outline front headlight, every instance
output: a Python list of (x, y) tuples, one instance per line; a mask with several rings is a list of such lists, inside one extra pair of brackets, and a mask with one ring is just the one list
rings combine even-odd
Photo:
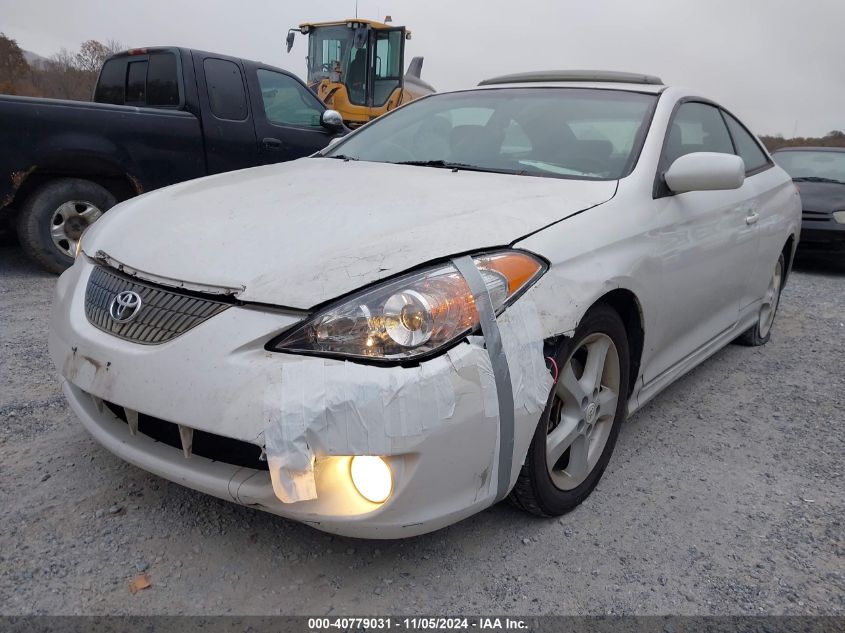
[[(415, 272), (381, 284), (340, 301), (319, 311), (302, 324), (272, 341), (267, 348), (273, 351), (360, 358), (378, 361), (403, 361), (428, 355), (464, 337), (478, 327), (478, 317), (473, 296), (463, 277), (452, 264), (448, 263)], [(497, 314), (539, 278), (546, 271), (546, 265), (536, 257), (520, 251), (503, 251), (474, 256), (474, 261), (485, 282)]]
[(843, 211), (837, 211), (833, 212), (833, 217), (836, 223), (845, 224), (845, 210), (841, 210)]

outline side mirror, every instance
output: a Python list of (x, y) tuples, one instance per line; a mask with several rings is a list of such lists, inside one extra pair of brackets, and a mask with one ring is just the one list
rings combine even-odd
[(338, 111), (330, 109), (326, 109), (322, 114), (320, 120), (321, 125), (326, 128), (333, 131), (340, 131), (344, 129), (344, 125), (342, 117)]
[(664, 179), (671, 192), (680, 193), (695, 191), (740, 189), (745, 180), (745, 168), (744, 161), (739, 156), (721, 153), (705, 152), (696, 152), (679, 157), (673, 162), (664, 175)]
[(291, 50), (294, 43), (296, 30), (289, 30), (286, 39), (286, 43), (287, 51), (289, 54)]

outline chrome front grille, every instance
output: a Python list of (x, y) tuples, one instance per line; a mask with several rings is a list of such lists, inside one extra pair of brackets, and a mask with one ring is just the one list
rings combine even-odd
[[(172, 289), (138, 280), (98, 265), (90, 275), (85, 295), (85, 312), (90, 323), (101, 330), (126, 340), (143, 344), (161, 344), (182, 334), (229, 307), (228, 303), (210, 299), (196, 294)], [(141, 297), (141, 306), (136, 317), (125, 323), (118, 323), (110, 315), (110, 306), (117, 294), (124, 291), (133, 291)]]

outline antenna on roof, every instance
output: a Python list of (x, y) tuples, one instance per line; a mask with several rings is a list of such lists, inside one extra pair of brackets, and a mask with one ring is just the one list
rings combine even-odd
[(358, 0), (355, 0), (355, 14), (356, 20), (358, 17)]

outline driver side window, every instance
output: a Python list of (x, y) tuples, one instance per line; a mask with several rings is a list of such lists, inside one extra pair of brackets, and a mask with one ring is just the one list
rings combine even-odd
[(262, 98), (264, 111), (269, 122), (284, 125), (303, 127), (320, 127), (320, 121), (323, 110), (316, 98), (296, 80), (284, 74), (263, 69), (257, 69), (257, 76)]
[(718, 109), (708, 104), (696, 102), (686, 102), (679, 107), (670, 123), (661, 161), (661, 170), (665, 170), (679, 157), (696, 152), (710, 152), (734, 154), (734, 149), (728, 130)]

